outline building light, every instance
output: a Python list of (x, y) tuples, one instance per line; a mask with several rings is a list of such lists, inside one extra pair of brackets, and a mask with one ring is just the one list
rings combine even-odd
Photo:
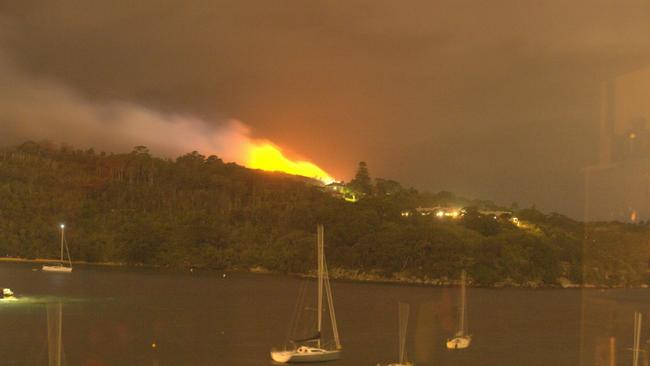
[(357, 202), (358, 200), (359, 199), (355, 196), (357, 195), (353, 195), (347, 196), (347, 194), (344, 198), (345, 201), (350, 202)]

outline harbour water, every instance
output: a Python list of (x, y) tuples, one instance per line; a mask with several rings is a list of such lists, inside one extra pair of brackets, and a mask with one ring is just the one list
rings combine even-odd
[[(62, 344), (65, 365), (270, 365), (269, 350), (284, 344), (299, 290), (306, 280), (282, 275), (170, 273), (149, 270), (92, 266), (76, 266), (72, 274), (43, 273), (35, 263), (1, 263), (0, 268), (0, 287), (11, 287), (20, 298), (16, 302), (0, 302), (0, 353), (3, 365), (48, 365), (47, 305), (62, 303)], [(445, 340), (455, 332), (457, 316), (458, 289), (333, 281), (334, 303), (344, 350), (342, 359), (330, 365), (373, 365), (395, 361), (398, 355), (397, 302), (402, 301), (411, 304), (407, 346), (409, 358), (418, 365), (526, 366), (539, 365), (609, 365), (614, 350), (615, 364), (629, 364), (631, 357), (633, 311), (646, 309), (650, 299), (649, 290), (509, 289), (468, 289), (468, 329), (474, 336), (471, 348), (460, 352), (445, 349)]]

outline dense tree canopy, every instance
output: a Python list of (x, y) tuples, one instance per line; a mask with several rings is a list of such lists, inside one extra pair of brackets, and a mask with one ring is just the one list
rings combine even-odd
[[(494, 203), (460, 198), (449, 192), (429, 193), (403, 188), (399, 183), (381, 178), (370, 181), (365, 162), (354, 184), (370, 185), (365, 197), (356, 203), (346, 202), (309, 179), (282, 174), (256, 171), (194, 152), (169, 160), (152, 157), (146, 147), (138, 146), (129, 154), (108, 154), (45, 143), (28, 142), (18, 147), (0, 150), (0, 255), (30, 258), (58, 257), (58, 223), (65, 222), (73, 260), (97, 261), (182, 267), (191, 266), (219, 269), (245, 269), (263, 267), (273, 271), (303, 273), (314, 269), (315, 225), (325, 223), (328, 262), (331, 268), (350, 273), (425, 279), (456, 278), (462, 269), (467, 269), (474, 284), (490, 285), (507, 280), (519, 283), (555, 284), (561, 277), (571, 281), (613, 285), (632, 285), (646, 282), (649, 229), (645, 224), (599, 223), (584, 224), (557, 214), (545, 214), (531, 208), (514, 212), (522, 220), (519, 226), (510, 221), (482, 215), (480, 209), (499, 209)], [(402, 214), (418, 208), (436, 206), (467, 206), (464, 217), (454, 218)]]

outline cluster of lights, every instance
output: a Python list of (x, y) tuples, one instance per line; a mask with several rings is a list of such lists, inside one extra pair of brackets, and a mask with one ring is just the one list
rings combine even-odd
[[(434, 214), (438, 219), (447, 218), (451, 218), (456, 219), (463, 216), (464, 212), (461, 210), (446, 211), (444, 210), (437, 210)], [(430, 210), (424, 210), (416, 209), (420, 214), (422, 216), (428, 216), (433, 212)], [(414, 214), (411, 210), (406, 210), (401, 212), (401, 217), (408, 217)]]
[[(457, 219), (461, 217), (465, 214), (464, 210), (452, 210), (454, 211), (436, 210), (434, 216), (439, 219), (449, 218), (453, 219)], [(518, 217), (513, 216), (508, 220), (517, 227), (521, 227), (523, 225)], [(409, 217), (413, 215), (413, 212), (409, 210), (401, 211), (401, 217)], [(420, 215), (425, 216), (430, 215), (432, 211), (420, 211)], [(495, 215), (491, 215), (494, 220), (498, 220), (499, 216)]]
[(440, 218), (444, 218), (446, 217), (455, 219), (463, 215), (458, 211), (446, 211), (440, 210), (435, 213), (436, 217)]

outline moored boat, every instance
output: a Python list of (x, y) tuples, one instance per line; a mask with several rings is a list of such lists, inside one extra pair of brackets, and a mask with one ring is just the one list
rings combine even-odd
[(467, 333), (466, 310), (466, 272), (463, 270), (461, 274), (461, 302), (459, 310), (458, 330), (453, 337), (447, 340), (446, 345), (447, 349), (465, 349), (469, 347), (471, 343), (472, 339), (472, 335)]
[[(318, 274), (317, 285), (318, 289), (317, 302), (317, 323), (315, 335), (305, 338), (291, 341), (292, 348), (283, 350), (272, 350), (270, 354), (273, 361), (281, 363), (305, 363), (329, 361), (336, 360), (341, 357), (342, 349), (339, 336), (334, 309), (331, 286), (324, 254), (324, 230), (322, 225), (318, 225), (317, 232), (317, 254)], [(331, 328), (333, 335), (333, 344), (324, 341), (322, 332), (323, 328), (323, 312), (324, 314), (323, 301), (326, 295), (329, 316), (331, 321)]]
[[(69, 252), (65, 238), (65, 225), (61, 223), (60, 227), (61, 231), (60, 256), (60, 262), (48, 264), (42, 266), (42, 271), (48, 272), (71, 273), (72, 271), (72, 265)], [(68, 259), (68, 263), (67, 267), (64, 263), (64, 246), (66, 251)]]

